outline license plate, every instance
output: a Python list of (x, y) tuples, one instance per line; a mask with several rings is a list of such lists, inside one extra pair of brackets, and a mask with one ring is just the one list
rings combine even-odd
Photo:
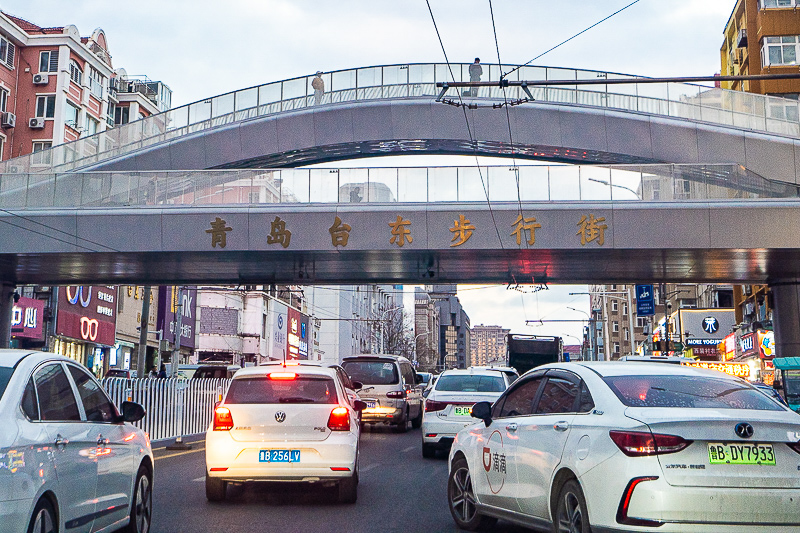
[(259, 462), (282, 463), (291, 463), (300, 462), (300, 450), (259, 450)]
[(471, 406), (454, 406), (454, 407), (453, 411), (456, 416), (471, 416)]
[(772, 444), (738, 444), (716, 443), (708, 443), (709, 460), (711, 464), (728, 464), (751, 465), (777, 465)]
[(365, 401), (367, 408), (373, 409), (377, 407), (377, 402), (373, 400), (365, 400)]

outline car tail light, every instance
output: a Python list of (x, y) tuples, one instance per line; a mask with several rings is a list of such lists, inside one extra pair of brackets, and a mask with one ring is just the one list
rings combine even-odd
[(630, 457), (634, 457), (660, 455), (678, 452), (684, 449), (690, 445), (692, 441), (686, 440), (679, 436), (660, 434), (654, 434), (649, 432), (617, 431), (611, 430), (609, 434), (611, 438), (624, 454)]
[(632, 498), (633, 492), (637, 485), (643, 482), (657, 480), (658, 476), (649, 476), (647, 477), (641, 477), (632, 479), (628, 484), (619, 505), (616, 517), (617, 523), (628, 525), (645, 526), (656, 527), (662, 525), (661, 521), (629, 517), (628, 512), (629, 506)]
[(402, 391), (393, 391), (387, 392), (386, 396), (387, 398), (398, 399), (403, 399), (407, 397), (406, 391), (404, 390), (400, 390)]
[(428, 412), (440, 411), (445, 409), (448, 404), (449, 403), (430, 400), (426, 400), (425, 405), (425, 411)]
[(227, 431), (233, 429), (234, 426), (231, 411), (226, 407), (216, 407), (214, 414), (213, 431)]
[(351, 428), (350, 423), (350, 415), (349, 411), (346, 407), (340, 406), (333, 409), (330, 414), (327, 426), (333, 431), (350, 431)]
[(283, 380), (285, 381), (294, 380), (297, 378), (297, 374), (293, 372), (273, 372), (268, 374), (268, 378), (272, 380)]
[(797, 443), (787, 443), (789, 447), (795, 451), (795, 452), (800, 453), (800, 442), (795, 442)]

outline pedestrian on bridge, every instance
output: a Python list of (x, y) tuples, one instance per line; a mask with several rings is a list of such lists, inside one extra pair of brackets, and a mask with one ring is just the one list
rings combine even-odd
[(311, 84), (314, 91), (314, 104), (317, 105), (321, 104), (324, 93), (324, 81), (321, 76), (323, 75), (322, 71), (317, 71), (313, 79)]
[[(482, 67), (480, 63), (480, 58), (476, 57), (473, 64), (469, 65), (469, 70), (470, 82), (477, 82), (481, 81), (481, 77), (483, 72)], [(463, 95), (475, 97), (478, 93), (478, 87), (471, 87), (468, 91), (464, 91)]]

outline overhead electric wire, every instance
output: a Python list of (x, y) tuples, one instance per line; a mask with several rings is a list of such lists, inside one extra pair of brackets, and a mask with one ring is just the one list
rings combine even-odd
[[(84, 242), (108, 249), (109, 251), (121, 253), (121, 251), (100, 243), (91, 240), (86, 238), (80, 237), (75, 233), (71, 233), (51, 226), (32, 219), (32, 218), (20, 215), (8, 210), (0, 208), (0, 212), (5, 213), (11, 216), (24, 220), (29, 223), (38, 225), (50, 230), (57, 232)], [(2, 222), (21, 229), (64, 243), (80, 247), (88, 251), (99, 252), (99, 250), (94, 250), (90, 248), (55, 237), (44, 233), (38, 232), (32, 229), (14, 224), (6, 220), (2, 220)]]
[(629, 8), (641, 0), (634, 0), (634, 1), (599, 21), (565, 40), (542, 53), (523, 64), (516, 67), (507, 73), (502, 75), (503, 78), (540, 58), (563, 45), (597, 26)]

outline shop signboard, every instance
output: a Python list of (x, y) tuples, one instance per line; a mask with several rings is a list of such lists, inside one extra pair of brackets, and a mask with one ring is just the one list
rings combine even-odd
[(288, 308), (288, 317), (289, 325), (287, 337), (287, 359), (300, 359), (300, 316), (300, 312), (293, 308)]
[(739, 342), (740, 350), (740, 357), (745, 358), (751, 357), (755, 356), (758, 352), (758, 340), (756, 332), (751, 332), (741, 336)]
[(775, 355), (775, 350), (774, 331), (758, 331), (759, 354), (762, 359), (771, 360)]
[(269, 357), (274, 360), (283, 360), (287, 358), (288, 326), (288, 306), (281, 302), (272, 299), (270, 302), (271, 327), (270, 336), (271, 340)]
[(42, 340), (42, 322), (45, 302), (41, 300), (22, 297), (13, 305), (12, 311), (11, 332), (11, 336), (15, 338), (25, 338), (29, 339)]
[(300, 328), (299, 351), (300, 359), (309, 359), (309, 344), (308, 340), (310, 329), (310, 317), (301, 313), (300, 316)]
[(178, 306), (179, 292), (181, 296), (181, 346), (191, 349), (196, 348), (196, 317), (197, 287), (183, 287), (183, 290), (175, 286), (170, 287), (160, 286), (158, 293), (158, 308), (157, 329), (163, 331), (163, 339), (172, 344), (175, 344), (176, 313)]
[(62, 336), (99, 345), (114, 346), (115, 341), (117, 298), (117, 287), (109, 286), (65, 286), (58, 289), (58, 310), (55, 333)]
[(637, 316), (653, 316), (655, 313), (654, 294), (653, 285), (636, 285), (636, 310)]
[(735, 333), (731, 333), (724, 338), (724, 360), (729, 360), (733, 359), (736, 355), (736, 337)]

